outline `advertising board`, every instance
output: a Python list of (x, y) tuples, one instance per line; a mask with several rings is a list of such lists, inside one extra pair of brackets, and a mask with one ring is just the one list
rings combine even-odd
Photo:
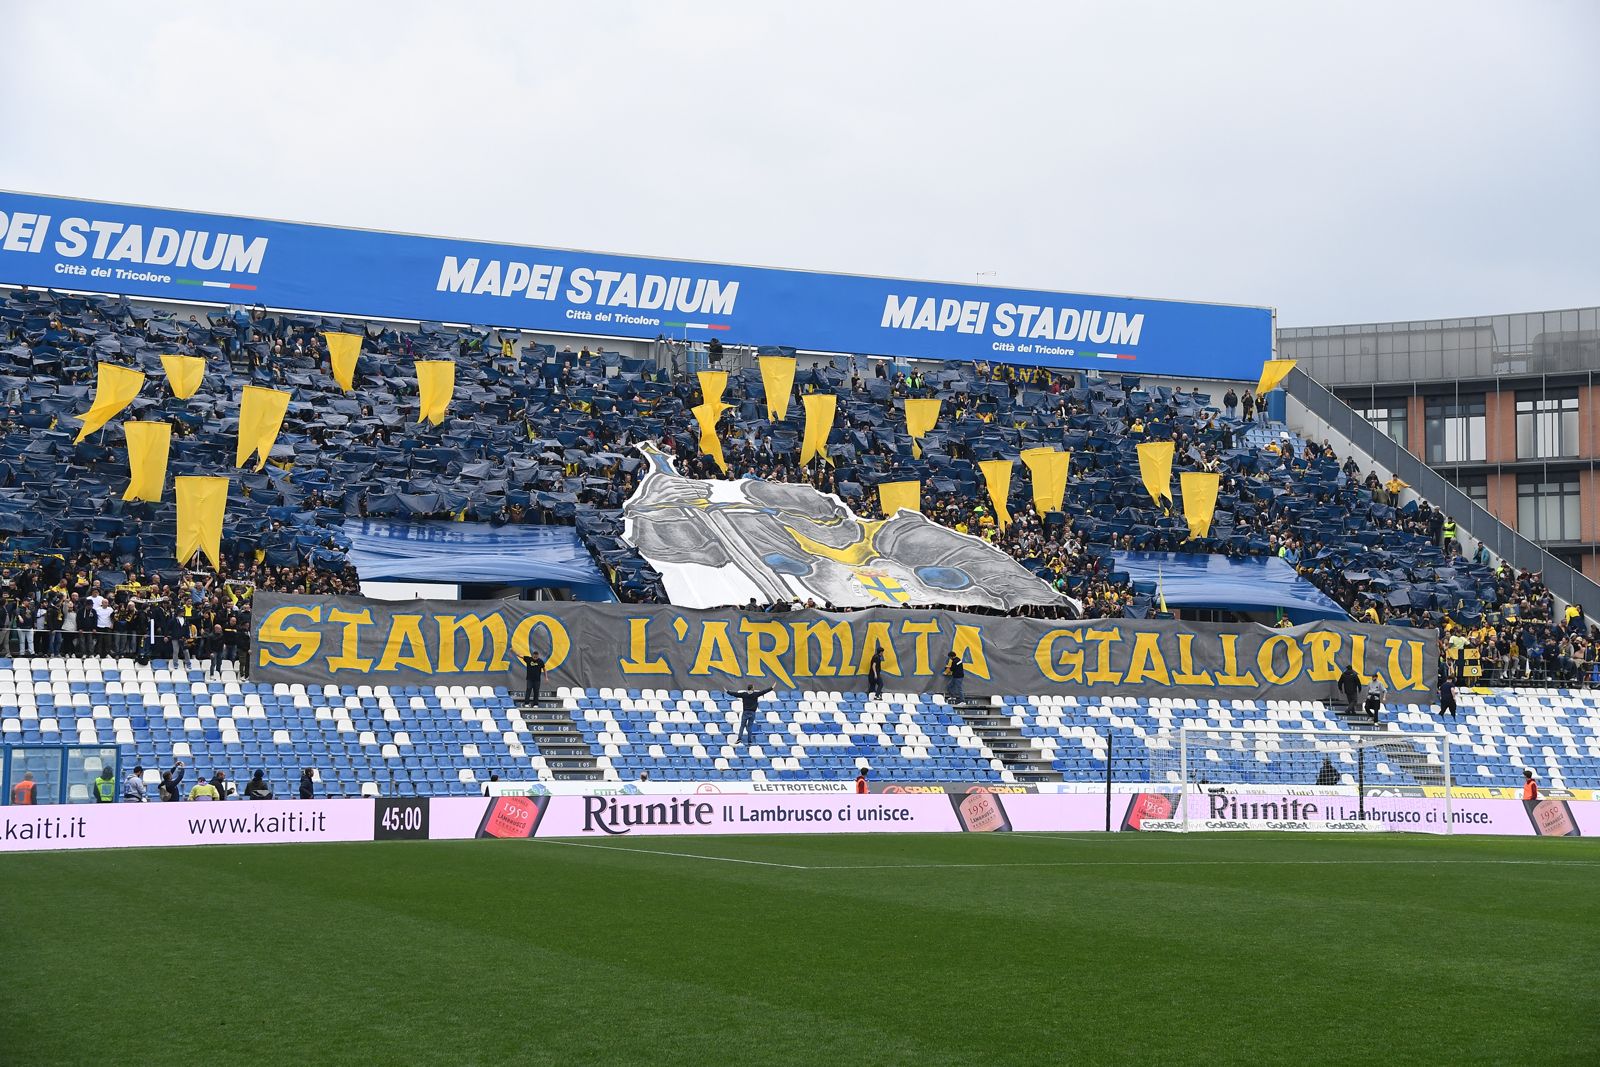
[(1273, 315), (1269, 308), (1102, 296), (673, 260), (350, 229), (0, 191), (0, 283), (174, 300), (254, 305), (319, 313), (433, 321), (643, 339), (663, 337), (791, 347), (810, 351), (969, 361), (977, 359), (1157, 375), (1254, 378), (1273, 351)]

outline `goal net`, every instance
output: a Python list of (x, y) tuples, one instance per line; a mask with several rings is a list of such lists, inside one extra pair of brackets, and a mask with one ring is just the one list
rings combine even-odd
[[(1168, 818), (1144, 819), (1141, 829), (1357, 831), (1370, 829), (1448, 834), (1453, 821), (1449, 741), (1443, 732), (1362, 732), (1248, 728), (1181, 728), (1155, 736), (1150, 742), (1150, 786), (1153, 795), (1167, 800)], [(1159, 814), (1160, 801), (1146, 801), (1147, 814)]]

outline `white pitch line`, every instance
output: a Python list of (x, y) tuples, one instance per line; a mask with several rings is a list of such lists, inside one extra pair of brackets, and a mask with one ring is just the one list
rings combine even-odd
[(630, 853), (640, 853), (653, 855), (686, 858), (798, 870), (818, 869), (805, 866), (758, 860), (638, 848), (625, 846), (552, 839), (543, 839), (542, 844), (571, 846)]
[(1098, 867), (1243, 866), (1262, 865), (1285, 866), (1416, 865), (1518, 865), (1587, 867), (1600, 866), (1600, 861), (1570, 860), (1515, 860), (1487, 859), (1435, 859), (1286, 860), (1201, 860), (1127, 861), (1109, 860), (1017, 862), (987, 863), (914, 863), (892, 864), (830, 865), (797, 868), (809, 870), (877, 870), (902, 868), (913, 869), (1043, 867)]

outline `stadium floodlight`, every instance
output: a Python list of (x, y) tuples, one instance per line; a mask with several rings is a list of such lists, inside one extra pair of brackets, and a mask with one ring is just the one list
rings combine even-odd
[(1142, 828), (1172, 830), (1277, 830), (1328, 831), (1389, 830), (1448, 834), (1454, 821), (1450, 739), (1444, 731), (1355, 731), (1248, 728), (1183, 727), (1154, 736), (1150, 743), (1150, 795)]

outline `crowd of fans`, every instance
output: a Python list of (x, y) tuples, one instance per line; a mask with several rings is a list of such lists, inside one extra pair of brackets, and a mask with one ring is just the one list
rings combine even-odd
[[(1158, 606), (1115, 569), (1111, 549), (1279, 556), (1359, 619), (1437, 629), (1452, 663), (1480, 663), (1484, 678), (1590, 680), (1600, 637), (1579, 615), (1559, 618), (1538, 575), (1514, 572), (1479, 552), (1462, 559), (1450, 518), (1323, 444), (1267, 428), (1265, 404), (1253, 397), (1159, 390), (1043, 369), (981, 364), (922, 373), (871, 359), (800, 373), (796, 392), (832, 391), (840, 397), (829, 462), (798, 463), (798, 418), (768, 423), (757, 374), (731, 374), (720, 433), (727, 472), (699, 452), (699, 381), (681, 366), (532, 343), (512, 334), (349, 324), (242, 309), (183, 320), (115, 300), (12, 293), (0, 319), (0, 487), (13, 510), (6, 530), (11, 566), (0, 574), (0, 655), (89, 653), (244, 659), (253, 589), (319, 594), (356, 593), (360, 584), (342, 554), (344, 518), (387, 515), (418, 519), (576, 525), (623, 599), (659, 599), (659, 578), (618, 538), (620, 509), (644, 468), (632, 446), (655, 440), (685, 476), (801, 481), (842, 497), (863, 515), (876, 511), (875, 484), (899, 476), (923, 480), (923, 512), (944, 526), (991, 541), (1093, 617), (1151, 614)], [(199, 354), (209, 361), (205, 389), (187, 403), (150, 386), (126, 416), (172, 422), (174, 472), (234, 473), (237, 481), (219, 572), (183, 570), (171, 558), (170, 506), (120, 502), (126, 468), (119, 447), (70, 440), (100, 358), (152, 368), (157, 352)], [(971, 465), (1040, 442), (1070, 449), (1073, 471), (1063, 512), (1037, 515), (1020, 464), (1002, 529)], [(1207, 539), (1191, 540), (1179, 509), (1151, 501), (1138, 480), (1131, 445), (1146, 440), (1173, 440), (1176, 470), (1213, 470), (1221, 477), (1215, 526)], [(295, 400), (266, 473), (232, 471), (232, 435), (221, 429), (242, 383), (293, 389)], [(412, 358), (458, 358), (457, 393), (445, 426), (416, 425)], [(346, 397), (332, 384), (323, 329), (365, 330), (357, 388)], [(921, 395), (944, 399), (938, 426), (914, 464), (899, 405)], [(1366, 567), (1364, 557), (1389, 552), (1388, 567)], [(105, 506), (83, 511), (83, 489)], [(1446, 592), (1473, 587), (1455, 604)]]
[(146, 661), (156, 658), (207, 662), (215, 672), (224, 660), (237, 660), (248, 670), (251, 602), (255, 587), (314, 595), (357, 594), (360, 586), (353, 569), (332, 572), (305, 565), (272, 568), (247, 557), (227, 557), (219, 574), (185, 569), (173, 577), (141, 572), (131, 562), (121, 563), (106, 557), (33, 554), (29, 558), (0, 561), (0, 656), (116, 656)]

